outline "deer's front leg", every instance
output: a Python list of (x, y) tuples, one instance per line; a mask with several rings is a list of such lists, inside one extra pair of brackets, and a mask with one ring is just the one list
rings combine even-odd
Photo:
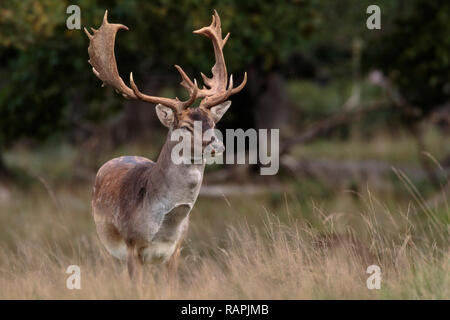
[(143, 271), (143, 262), (142, 257), (138, 249), (134, 246), (129, 245), (127, 248), (127, 263), (128, 273), (130, 277), (130, 279), (138, 279), (138, 280), (142, 279)]
[(173, 254), (169, 260), (166, 265), (166, 269), (167, 275), (169, 282), (173, 282), (173, 279), (176, 277), (178, 269), (179, 259), (180, 254), (181, 250), (181, 240), (180, 242), (177, 246)]

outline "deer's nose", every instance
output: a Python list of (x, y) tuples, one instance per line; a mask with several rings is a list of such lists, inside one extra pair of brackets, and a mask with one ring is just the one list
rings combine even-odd
[(215, 155), (216, 154), (220, 154), (224, 152), (225, 151), (225, 147), (221, 141), (217, 139), (216, 139), (210, 144), (212, 149)]
[(223, 153), (225, 151), (225, 147), (221, 141), (214, 136), (213, 136), (209, 142), (206, 149), (209, 149), (212, 155), (215, 155)]

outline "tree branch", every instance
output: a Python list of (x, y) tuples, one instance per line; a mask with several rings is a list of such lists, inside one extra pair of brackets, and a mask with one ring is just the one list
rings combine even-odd
[(338, 114), (317, 122), (313, 124), (308, 128), (304, 131), (292, 137), (285, 140), (280, 149), (280, 156), (285, 154), (289, 152), (293, 146), (300, 144), (309, 142), (328, 131), (336, 127), (350, 122), (355, 120), (365, 114), (372, 111), (377, 110), (388, 107), (388, 105), (381, 101), (378, 101), (371, 104), (361, 105), (357, 108), (352, 110), (339, 113)]

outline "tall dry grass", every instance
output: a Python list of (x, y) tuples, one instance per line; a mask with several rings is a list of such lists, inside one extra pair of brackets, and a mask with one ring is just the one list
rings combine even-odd
[[(396, 299), (450, 299), (449, 262), (449, 223), (450, 212), (448, 203), (437, 209), (428, 208), (413, 190), (410, 203), (393, 210), (369, 192), (357, 196), (361, 207), (328, 212), (316, 203), (306, 209), (293, 195), (285, 194), (279, 206), (270, 205), (270, 197), (249, 199), (238, 198), (209, 200), (201, 197), (192, 213), (191, 227), (183, 252), (179, 273), (172, 285), (168, 285), (162, 267), (147, 267), (144, 279), (139, 283), (129, 281), (125, 266), (108, 255), (98, 241), (89, 208), (90, 186), (76, 186), (56, 188), (50, 192), (51, 187), (38, 184), (28, 191), (14, 190), (0, 204), (0, 299), (357, 299), (391, 298)], [(381, 267), (382, 281), (380, 290), (369, 290), (366, 285), (366, 268), (373, 263)], [(66, 289), (66, 267), (76, 264), (81, 267), (81, 290)], [(343, 195), (340, 202), (351, 201), (356, 195)]]

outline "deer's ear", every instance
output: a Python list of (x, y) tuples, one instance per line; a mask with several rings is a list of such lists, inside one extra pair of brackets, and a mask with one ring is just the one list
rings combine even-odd
[(226, 112), (231, 105), (231, 101), (226, 101), (209, 109), (212, 116), (214, 122), (217, 123), (222, 117)]
[(170, 128), (174, 125), (175, 119), (175, 115), (172, 109), (161, 104), (156, 105), (156, 112), (159, 119), (162, 124), (167, 127)]

